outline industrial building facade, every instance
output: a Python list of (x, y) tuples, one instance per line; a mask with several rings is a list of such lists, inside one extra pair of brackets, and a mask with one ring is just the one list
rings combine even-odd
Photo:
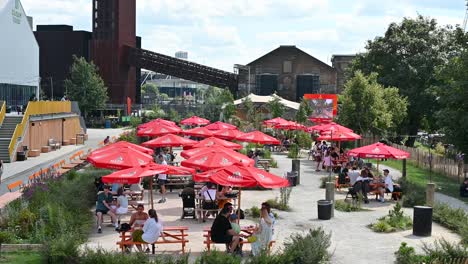
[(252, 93), (259, 95), (270, 95), (276, 92), (280, 96), (288, 100), (295, 101), (300, 101), (304, 94), (311, 93), (336, 93), (336, 70), (332, 67), (301, 50), (295, 46), (281, 46), (276, 49), (255, 60), (238, 70), (239, 76), (239, 94), (240, 96)]

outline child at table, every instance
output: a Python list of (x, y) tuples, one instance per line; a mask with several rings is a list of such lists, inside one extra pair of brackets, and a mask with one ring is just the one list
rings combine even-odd
[(241, 229), (238, 223), (237, 222), (237, 218), (238, 220), (237, 214), (234, 213), (230, 215), (229, 220), (230, 218), (231, 227), (234, 231), (235, 233), (240, 234)]

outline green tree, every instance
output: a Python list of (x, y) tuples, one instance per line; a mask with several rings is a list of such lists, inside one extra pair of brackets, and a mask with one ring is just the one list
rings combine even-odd
[[(226, 89), (223, 89), (215, 87), (210, 87), (203, 91), (204, 102), (204, 106), (202, 109), (202, 113), (197, 113), (197, 115), (201, 116), (208, 119), (212, 121), (218, 121), (220, 117), (221, 112), (223, 111), (223, 114), (226, 120), (235, 112), (235, 108), (233, 104), (234, 98), (230, 91)], [(225, 105), (224, 110), (221, 106)]]
[(246, 97), (242, 102), (242, 107), (246, 116), (246, 120), (248, 123), (247, 127), (250, 128), (248, 129), (253, 128), (259, 130), (261, 127), (261, 114), (258, 109), (249, 97)]
[(302, 98), (299, 107), (298, 111), (296, 113), (295, 118), (296, 122), (303, 124), (306, 122), (312, 113), (313, 111), (310, 105), (306, 99)]
[(437, 119), (442, 131), (445, 135), (445, 140), (449, 143), (455, 144), (456, 148), (466, 153), (468, 153), (468, 99), (468, 90), (466, 86), (468, 82), (468, 50), (465, 49), (459, 56), (452, 59), (450, 61), (447, 65), (440, 68), (437, 74), (442, 83), (435, 89), (441, 108), (436, 115)]
[(407, 103), (405, 98), (400, 97), (396, 88), (385, 88), (377, 82), (377, 74), (374, 73), (367, 77), (358, 70), (354, 77), (347, 81), (341, 98), (342, 100), (342, 109), (339, 116), (339, 122), (361, 134), (369, 132), (378, 135), (385, 135), (389, 130), (398, 126), (405, 117)]
[(74, 101), (77, 101), (85, 119), (90, 111), (104, 108), (108, 99), (107, 88), (104, 84), (104, 82), (98, 73), (98, 68), (93, 63), (89, 63), (82, 57), (73, 56), (74, 62), (70, 70), (70, 77), (64, 81), (64, 85), (68, 93), (69, 98)]
[(142, 95), (143, 94), (148, 94), (159, 95), (159, 89), (157, 85), (152, 83), (145, 83), (141, 88)]
[[(438, 27), (435, 20), (419, 16), (414, 19), (406, 18), (400, 23), (391, 23), (383, 37), (377, 37), (366, 45), (367, 52), (358, 55), (351, 65), (350, 72), (360, 70), (365, 74), (376, 72), (379, 77), (378, 81), (385, 86), (397, 87), (400, 94), (407, 97), (409, 102), (408, 117), (402, 125), (402, 133), (416, 135), (422, 124), (422, 120), (428, 120), (428, 123), (433, 123), (432, 118), (437, 106), (435, 95), (429, 90), (437, 81), (435, 77), (435, 68), (445, 63), (448, 57), (452, 56), (453, 44), (452, 38), (453, 34), (452, 29)], [(410, 137), (406, 145), (413, 146), (415, 137)]]
[(283, 105), (278, 97), (274, 97), (274, 99), (269, 101), (267, 104), (267, 106), (272, 116), (272, 118), (282, 117), (285, 111), (285, 106)]

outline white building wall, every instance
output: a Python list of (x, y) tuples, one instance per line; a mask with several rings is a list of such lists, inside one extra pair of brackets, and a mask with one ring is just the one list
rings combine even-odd
[(39, 86), (39, 47), (28, 22), (27, 17), (19, 0), (0, 0), (0, 83), (34, 86)]

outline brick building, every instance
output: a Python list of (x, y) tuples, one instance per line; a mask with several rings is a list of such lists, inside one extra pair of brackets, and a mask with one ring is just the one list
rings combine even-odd
[(344, 88), (344, 84), (346, 83), (346, 71), (348, 66), (351, 62), (356, 56), (357, 55), (333, 55), (331, 60), (332, 64), (332, 67), (336, 69), (337, 75), (337, 83), (336, 81), (337, 87), (337, 93), (341, 93), (342, 92)]
[(270, 95), (276, 92), (280, 96), (288, 100), (295, 101), (300, 101), (304, 94), (311, 93), (336, 93), (336, 70), (332, 67), (308, 54), (295, 46), (281, 46), (276, 49), (251, 62), (244, 67), (237, 67), (239, 75), (239, 96), (242, 97), (250, 92), (259, 95)]

